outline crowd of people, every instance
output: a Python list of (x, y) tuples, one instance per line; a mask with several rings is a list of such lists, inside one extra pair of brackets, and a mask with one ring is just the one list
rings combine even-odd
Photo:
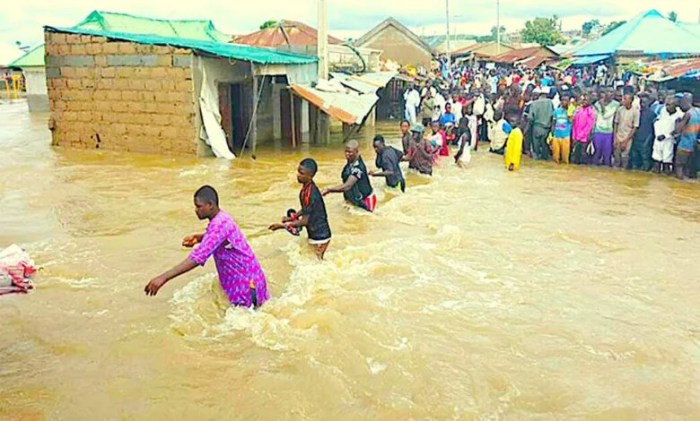
[(471, 148), (476, 149), (480, 142), (489, 141), (492, 153), (505, 154), (508, 147), (510, 131), (518, 127), (523, 135), (522, 154), (538, 160), (549, 160), (562, 164), (597, 165), (672, 174), (680, 179), (695, 178), (700, 166), (698, 139), (700, 132), (700, 109), (694, 107), (692, 94), (658, 90), (643, 86), (643, 80), (630, 73), (614, 74), (604, 64), (590, 68), (561, 71), (544, 68), (534, 70), (512, 69), (473, 69), (465, 66), (449, 74), (443, 67), (441, 75), (420, 86), (416, 85), (405, 91), (405, 118), (410, 126), (423, 126), (424, 137), (429, 138), (439, 131), (446, 133), (447, 144), (469, 129)]
[[(382, 135), (375, 136), (373, 142), (376, 170), (369, 170), (360, 153), (360, 143), (351, 139), (345, 146), (346, 163), (341, 173), (342, 184), (321, 189), (313, 182), (319, 166), (312, 158), (303, 159), (297, 167), (297, 180), (301, 186), (299, 197), (300, 210), (289, 209), (279, 222), (268, 226), (271, 231), (284, 230), (297, 237), (305, 230), (318, 259), (323, 260), (332, 236), (324, 199), (329, 194), (342, 194), (348, 204), (364, 211), (375, 212), (378, 202), (370, 179), (384, 178), (388, 187), (406, 191), (406, 183), (400, 163), (406, 161), (410, 170), (430, 177), (436, 165), (453, 153), (454, 164), (463, 167), (470, 163), (472, 150), (478, 150), (479, 142), (489, 142), (489, 152), (504, 156), (505, 167), (511, 171), (518, 170), (523, 155), (539, 160), (550, 160), (558, 164), (600, 165), (670, 174), (674, 173), (679, 179), (694, 178), (700, 166), (700, 109), (693, 106), (693, 97), (689, 94), (641, 89), (633, 79), (616, 79), (600, 66), (593, 72), (576, 72), (502, 70), (476, 71), (465, 68), (453, 73), (451, 78), (435, 78), (432, 83), (413, 87), (405, 93), (406, 119), (401, 122), (401, 149), (388, 145)], [(205, 233), (188, 236), (182, 242), (183, 246), (196, 249), (178, 265), (151, 280), (145, 287), (146, 295), (155, 295), (164, 284), (204, 263), (213, 255), (221, 286), (234, 306), (259, 307), (269, 298), (265, 275), (249, 244), (232, 217), (219, 208), (218, 194), (211, 186), (203, 186), (194, 195), (195, 211), (199, 219), (210, 220)]]

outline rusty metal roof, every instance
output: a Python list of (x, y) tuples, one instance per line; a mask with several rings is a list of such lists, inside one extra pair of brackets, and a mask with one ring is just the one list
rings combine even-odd
[(295, 94), (304, 99), (328, 115), (339, 120), (344, 123), (349, 124), (361, 124), (365, 118), (371, 111), (379, 98), (375, 93), (361, 94), (344, 91), (325, 91), (309, 85), (293, 85), (289, 87)]
[[(301, 22), (288, 20), (283, 20), (274, 25), (265, 29), (246, 35), (235, 37), (232, 42), (238, 44), (242, 44), (261, 47), (276, 47), (290, 45), (316, 45), (318, 37), (316, 29)], [(340, 44), (344, 41), (329, 35), (328, 40), (329, 44)]]

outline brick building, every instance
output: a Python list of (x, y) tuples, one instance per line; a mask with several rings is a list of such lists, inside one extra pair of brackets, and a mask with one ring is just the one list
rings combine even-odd
[(314, 58), (225, 43), (88, 29), (45, 27), (46, 73), (51, 119), (53, 145), (58, 146), (140, 152), (227, 156), (285, 135), (282, 128), (289, 127), (290, 116), (281, 109), (289, 93), (283, 88), (290, 83), (307, 83), (315, 79), (317, 68)]

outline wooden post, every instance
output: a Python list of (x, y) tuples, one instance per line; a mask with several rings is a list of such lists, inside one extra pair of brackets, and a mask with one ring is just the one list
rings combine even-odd
[(253, 79), (252, 81), (253, 95), (253, 108), (251, 126), (252, 149), (252, 153), (254, 156), (256, 152), (257, 142), (257, 108), (259, 103), (259, 99), (258, 84), (257, 77), (255, 73), (255, 65), (251, 63), (251, 71)]
[(290, 98), (291, 120), (292, 142), (292, 147), (295, 148), (297, 147), (296, 130), (296, 120), (294, 103), (295, 101), (294, 94), (290, 92)]

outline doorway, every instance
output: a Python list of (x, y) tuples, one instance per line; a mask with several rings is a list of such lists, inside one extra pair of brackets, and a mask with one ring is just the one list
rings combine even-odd
[[(221, 124), (226, 136), (227, 142), (232, 152), (236, 154), (240, 153), (246, 143), (246, 138), (251, 117), (247, 112), (247, 108), (244, 101), (245, 97), (245, 87), (240, 83), (221, 83), (219, 86), (219, 107), (222, 119)], [(245, 145), (249, 147), (252, 145)]]

